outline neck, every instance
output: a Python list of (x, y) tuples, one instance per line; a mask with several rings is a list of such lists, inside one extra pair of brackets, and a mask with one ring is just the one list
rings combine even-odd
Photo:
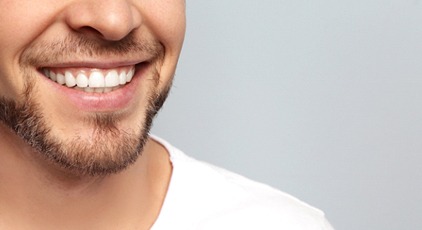
[(141, 157), (129, 168), (119, 173), (105, 176), (79, 176), (68, 173), (37, 157), (38, 154), (14, 134), (0, 126), (0, 160), (1, 164), (0, 171), (0, 213), (5, 213), (0, 216), (0, 229), (58, 229), (62, 228), (79, 229), (148, 229), (157, 218), (166, 193), (171, 174), (171, 166), (166, 150), (152, 139), (148, 140)]

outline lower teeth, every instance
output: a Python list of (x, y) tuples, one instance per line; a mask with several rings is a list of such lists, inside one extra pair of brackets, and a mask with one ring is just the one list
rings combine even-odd
[(99, 88), (85, 87), (84, 88), (78, 87), (74, 87), (74, 89), (90, 93), (96, 92), (94, 93), (105, 93), (110, 92), (120, 87), (118, 86), (114, 87), (103, 87)]

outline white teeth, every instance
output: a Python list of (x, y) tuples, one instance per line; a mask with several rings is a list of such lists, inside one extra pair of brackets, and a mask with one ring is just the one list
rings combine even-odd
[(76, 84), (76, 80), (71, 72), (66, 71), (65, 74), (65, 78), (66, 86), (71, 87), (75, 86)]
[(105, 80), (105, 87), (113, 87), (119, 85), (119, 76), (117, 72), (118, 71), (113, 70), (111, 71), (106, 75)]
[(94, 92), (94, 88), (86, 87), (84, 88), (83, 88), (85, 92), (91, 93)]
[(52, 80), (59, 84), (64, 85), (70, 88), (73, 88), (87, 92), (92, 92), (103, 93), (110, 92), (120, 87), (118, 85), (124, 85), (131, 81), (134, 75), (135, 69), (131, 68), (129, 71), (125, 70), (121, 70), (119, 71), (114, 69), (107, 72), (96, 70), (91, 71), (89, 77), (84, 71), (80, 71), (75, 78), (74, 74), (70, 71), (65, 71), (63, 75), (63, 73), (56, 73), (50, 70), (46, 69), (43, 70), (43, 73)]
[(122, 85), (126, 84), (126, 72), (124, 71), (122, 71), (119, 76), (119, 84)]
[(62, 74), (57, 74), (56, 76), (57, 80), (57, 84), (58, 83), (62, 85), (65, 84), (65, 76)]
[(89, 87), (93, 87), (95, 88), (100, 87), (104, 87), (105, 83), (103, 74), (99, 72), (95, 71), (96, 72), (92, 72), (89, 78)]
[(51, 71), (50, 70), (49, 75), (51, 79), (51, 80), (56, 81), (57, 81), (57, 78), (55, 73)]
[(94, 88), (94, 92), (99, 93), (103, 93), (104, 92), (104, 88)]
[(83, 73), (79, 73), (76, 78), (76, 82), (77, 86), (82, 88), (84, 87), (88, 87), (88, 77)]
[(131, 81), (134, 74), (134, 69), (131, 69), (126, 76), (126, 82), (130, 82)]

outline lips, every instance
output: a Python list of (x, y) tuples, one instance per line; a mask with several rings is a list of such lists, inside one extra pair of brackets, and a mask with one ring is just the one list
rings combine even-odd
[(44, 75), (53, 81), (61, 85), (83, 91), (89, 93), (95, 92), (96, 93), (107, 93), (115, 90), (125, 85), (131, 81), (134, 75), (135, 71), (135, 66), (127, 66), (125, 67), (114, 68), (108, 69), (86, 68), (43, 68), (42, 73), (43, 71)]
[(150, 72), (150, 61), (135, 64), (117, 65), (115, 67), (105, 64), (94, 66), (87, 64), (90, 67), (79, 67), (73, 64), (69, 67), (64, 66), (54, 67), (44, 67), (40, 68), (40, 72), (44, 76), (46, 85), (51, 93), (55, 96), (60, 105), (69, 105), (68, 109), (75, 107), (78, 111), (95, 112), (99, 112), (116, 111), (131, 108), (139, 103), (140, 96), (144, 93), (143, 90), (139, 90), (141, 85), (144, 85), (143, 80)]

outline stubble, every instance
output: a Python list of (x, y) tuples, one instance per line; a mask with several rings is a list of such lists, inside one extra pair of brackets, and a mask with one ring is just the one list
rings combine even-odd
[[(154, 118), (166, 99), (170, 88), (170, 82), (160, 93), (157, 86), (160, 78), (159, 66), (164, 56), (164, 49), (161, 45), (156, 43), (152, 44), (145, 41), (136, 41), (133, 35), (119, 42), (101, 44), (83, 37), (73, 36), (62, 41), (49, 44), (39, 44), (28, 49), (23, 55), (20, 62), (23, 75), (26, 82), (25, 89), (22, 94), (23, 99), (19, 101), (0, 96), (0, 121), (8, 127), (34, 149), (34, 153), (39, 155), (50, 162), (73, 174), (97, 176), (120, 172), (136, 161), (140, 155), (148, 138), (148, 134)], [(137, 52), (148, 52), (155, 57), (154, 62), (158, 65), (153, 68), (152, 79), (154, 87), (149, 89), (146, 112), (141, 116), (137, 126), (130, 129), (121, 129), (118, 125), (121, 119), (118, 113), (97, 113), (87, 117), (85, 123), (93, 129), (92, 134), (89, 139), (69, 133), (70, 139), (62, 140), (54, 136), (52, 130), (55, 128), (50, 125), (44, 115), (40, 105), (35, 99), (36, 89), (35, 76), (29, 71), (30, 67), (35, 66), (39, 63), (48, 63), (51, 58), (66, 59), (60, 55), (65, 54), (71, 56), (77, 54), (96, 56), (101, 55), (128, 55), (133, 54)]]

